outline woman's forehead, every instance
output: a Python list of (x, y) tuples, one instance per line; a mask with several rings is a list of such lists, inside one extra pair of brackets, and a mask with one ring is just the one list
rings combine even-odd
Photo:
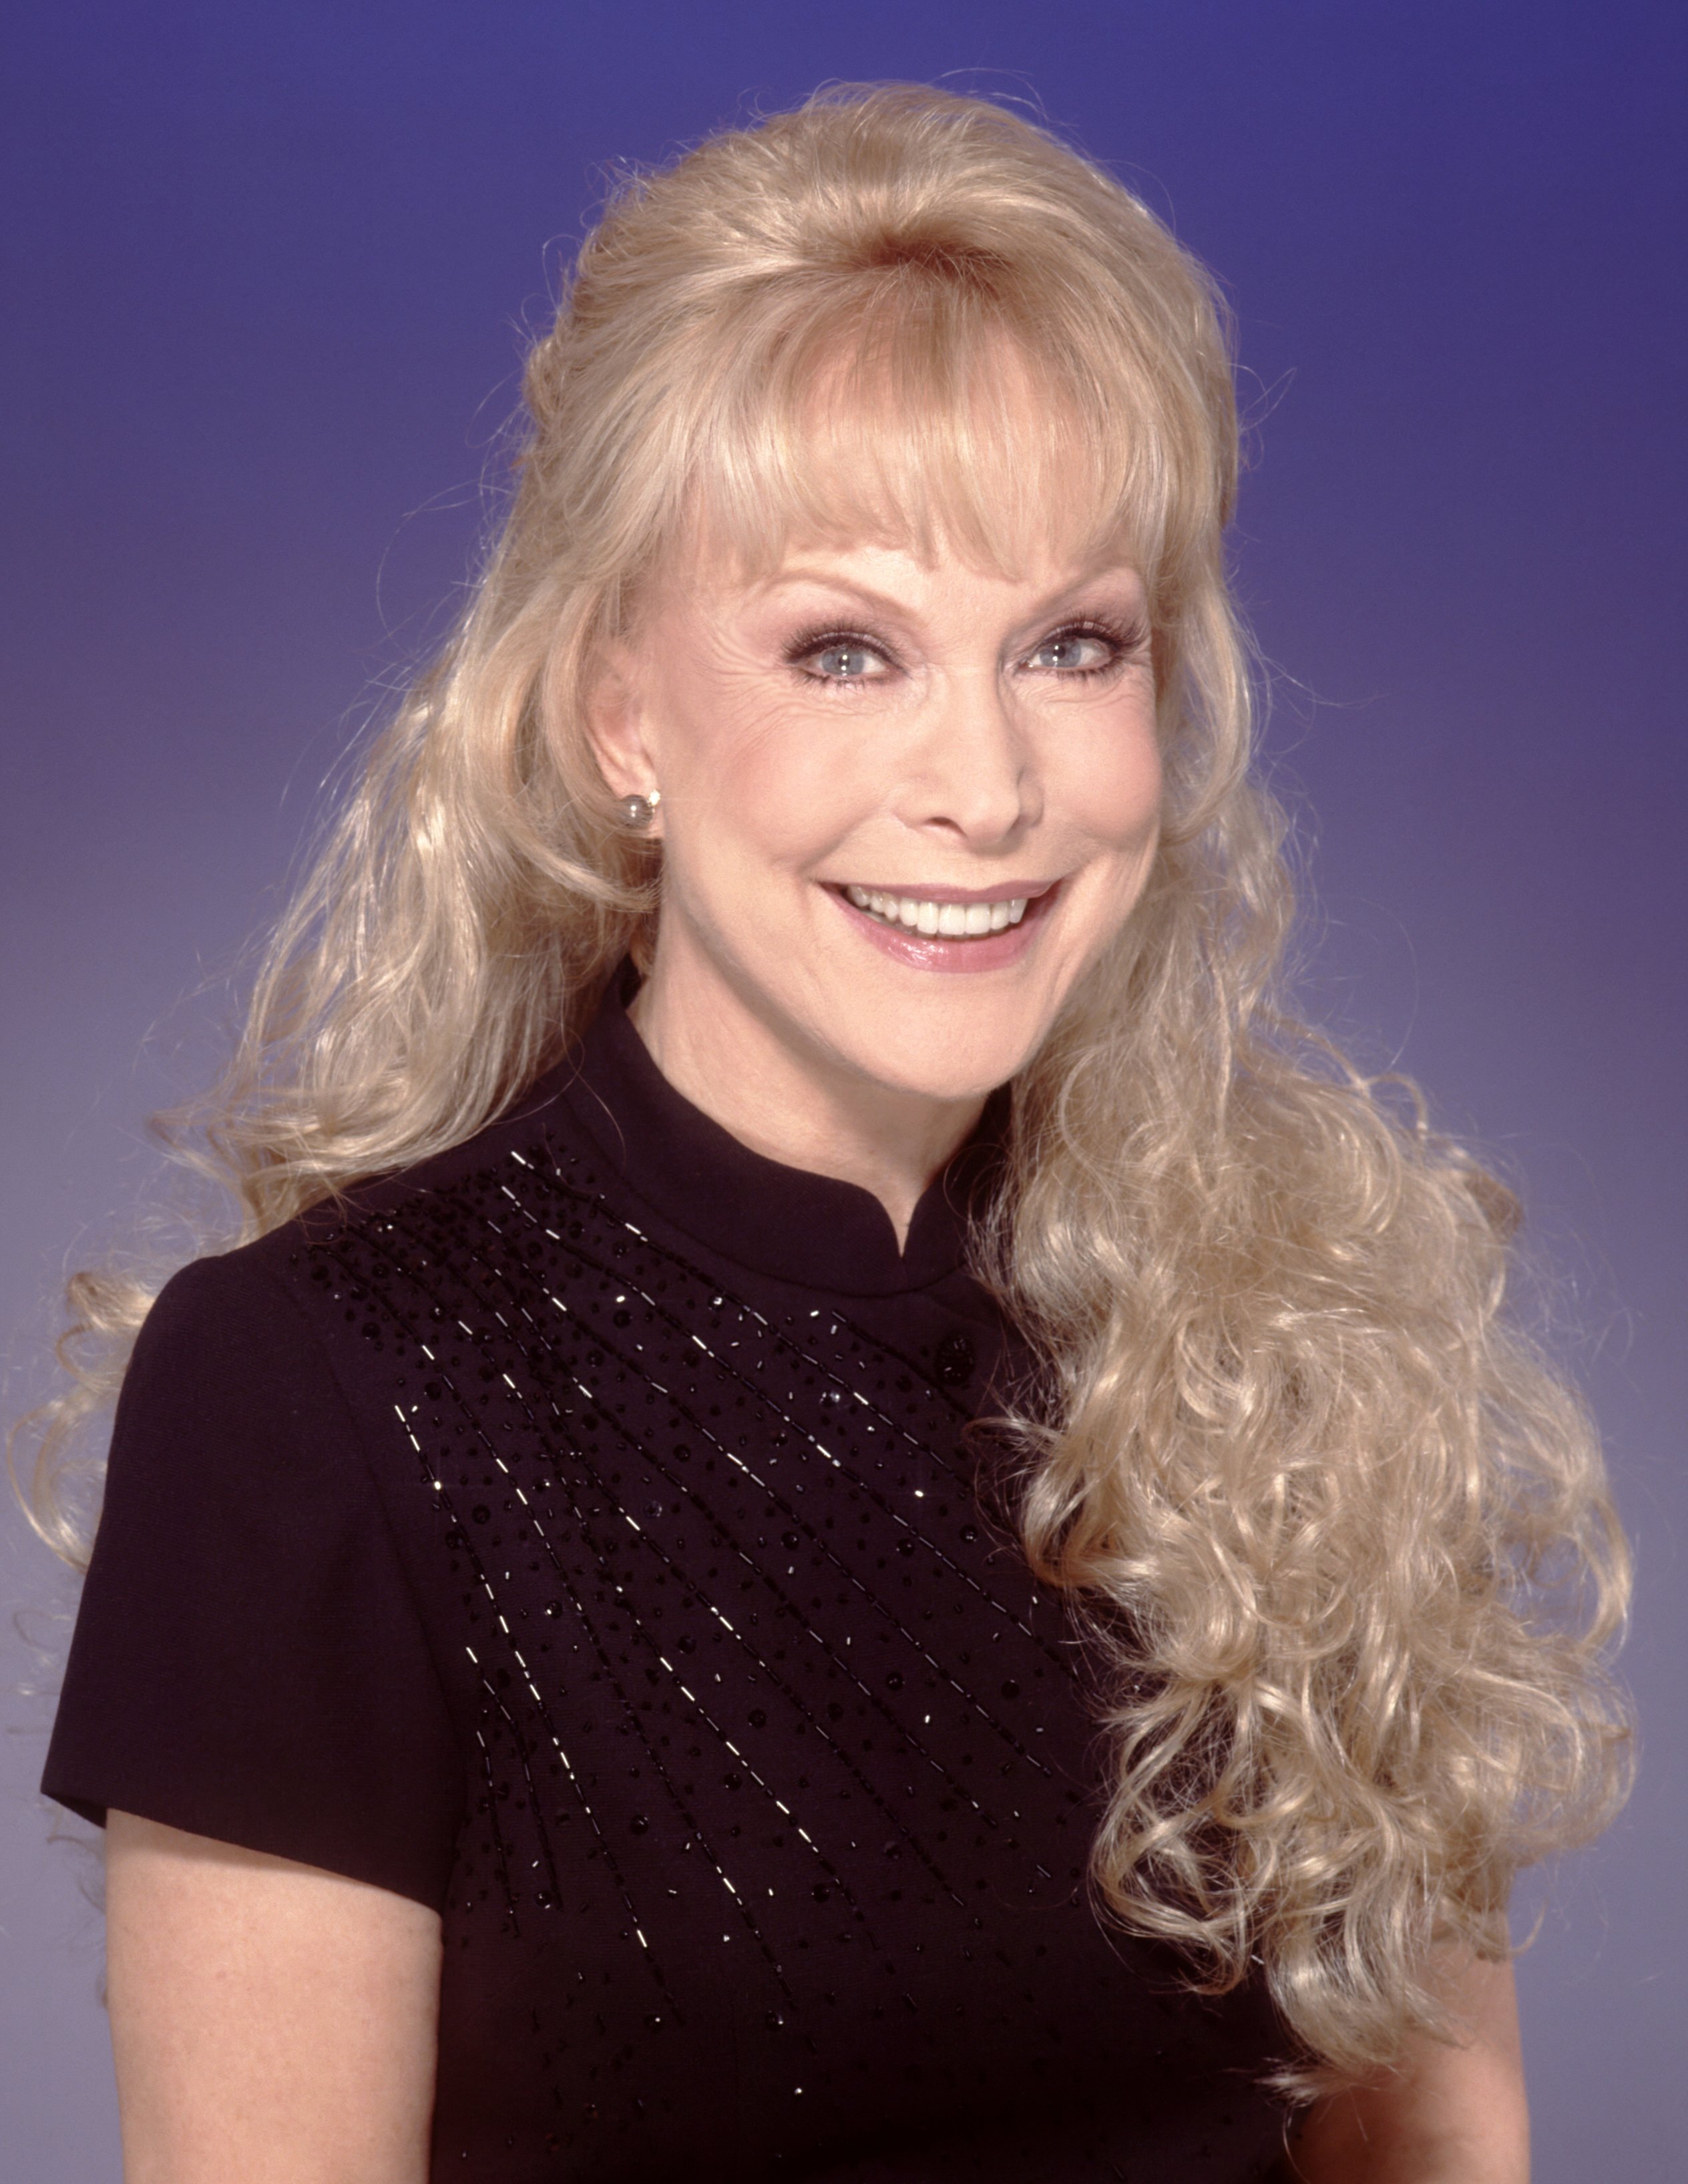
[(1147, 589), (1133, 557), (1106, 544), (1094, 553), (1072, 553), (1058, 543), (1033, 540), (1015, 557), (1001, 552), (986, 560), (942, 530), (922, 540), (895, 532), (864, 532), (840, 529), (789, 533), (780, 553), (767, 551), (753, 565), (721, 552), (701, 539), (699, 549), (670, 565), (667, 593), (696, 600), (702, 593), (746, 605), (820, 592), (856, 596), (866, 604), (920, 612), (922, 602), (956, 596), (958, 579), (964, 594), (978, 598), (980, 584), (1033, 613), (1047, 602), (1080, 597), (1100, 583), (1141, 602)]
[(971, 629), (980, 615), (1017, 626), (1045, 615), (1098, 613), (1159, 620), (1153, 588), (1134, 554), (1111, 543), (1075, 549), (1063, 538), (1000, 540), (989, 555), (939, 528), (917, 538), (895, 530), (857, 530), (837, 525), (821, 530), (792, 528), (783, 539), (761, 538), (754, 554), (743, 555), (717, 535), (698, 532), (665, 557), (631, 608), (624, 634), (676, 613), (688, 621), (696, 616), (722, 631), (760, 625), (765, 615), (822, 616), (877, 627), (882, 620), (955, 630), (958, 613)]

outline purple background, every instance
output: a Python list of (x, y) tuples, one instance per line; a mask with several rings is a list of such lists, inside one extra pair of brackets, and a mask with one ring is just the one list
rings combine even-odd
[[(200, 1075), (223, 1002), (201, 991), (272, 904), (327, 772), (384, 687), (436, 631), (476, 537), (480, 469), (512, 404), (519, 327), (536, 323), (610, 160), (655, 159), (752, 105), (786, 104), (827, 76), (939, 78), (1036, 95), (1095, 153), (1117, 164), (1230, 285), (1258, 433), (1238, 538), (1241, 592), (1277, 680), (1272, 763), (1306, 822), (1318, 900), (1312, 1002), (1376, 1061), (1400, 1060), (1524, 1182), (1641, 1550), (1640, 1613), (1627, 1661), (1646, 1729), (1641, 1792), (1603, 1845), (1524, 1889), (1545, 1924), (1520, 1972), (1542, 2184), (1672, 2170), (1685, 2010), (1683, 1478), (1685, 762), (1680, 706), (1684, 19), (1680, 7), (1105, 0), (873, 0), (850, 9), (724, 3), (100, 5), (61, 0), (14, 14), (0, 126), (5, 203), (5, 791), (0, 820), (8, 1194), (0, 1266), (12, 1410), (39, 1389), (47, 1295), (66, 1257), (114, 1233), (150, 1171), (142, 1114)], [(118, 2175), (94, 1919), (34, 1797), (41, 1708), (8, 1697), (0, 1803), (0, 2054), (7, 2175), (24, 2184), (98, 2184)], [(53, 1567), (9, 1517), (0, 1531), (0, 1597), (42, 1627)], [(8, 1628), (0, 1684), (31, 1672)]]

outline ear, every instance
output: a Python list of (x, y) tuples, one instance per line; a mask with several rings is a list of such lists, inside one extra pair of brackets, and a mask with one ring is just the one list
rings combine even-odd
[(649, 795), (659, 783), (643, 737), (644, 706), (640, 677), (632, 655), (623, 646), (613, 644), (604, 649), (592, 671), (585, 698), (584, 724), (588, 741), (607, 785), (614, 796)]

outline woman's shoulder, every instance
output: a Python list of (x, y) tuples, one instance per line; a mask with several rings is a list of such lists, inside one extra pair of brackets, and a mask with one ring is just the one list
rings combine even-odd
[(368, 1175), (323, 1198), (251, 1241), (193, 1259), (170, 1279), (153, 1309), (170, 1321), (208, 1311), (260, 1308), (282, 1290), (305, 1301), (332, 1282), (335, 1266), (354, 1259), (372, 1272), (384, 1259), (397, 1271), (421, 1272), (419, 1245), (428, 1266), (439, 1273), (464, 1272), (489, 1215), (533, 1189), (591, 1193), (600, 1180), (591, 1169), (591, 1149), (562, 1094), (571, 1073), (565, 1066), (542, 1075), (506, 1112), (459, 1142), (413, 1162)]

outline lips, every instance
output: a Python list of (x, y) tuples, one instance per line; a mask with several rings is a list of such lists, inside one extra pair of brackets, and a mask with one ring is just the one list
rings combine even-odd
[(985, 972), (1008, 967), (1024, 956), (1059, 892), (1061, 882), (1020, 881), (978, 890), (936, 888), (908, 892), (851, 883), (831, 884), (827, 890), (859, 933), (882, 952), (911, 968), (928, 972)]

